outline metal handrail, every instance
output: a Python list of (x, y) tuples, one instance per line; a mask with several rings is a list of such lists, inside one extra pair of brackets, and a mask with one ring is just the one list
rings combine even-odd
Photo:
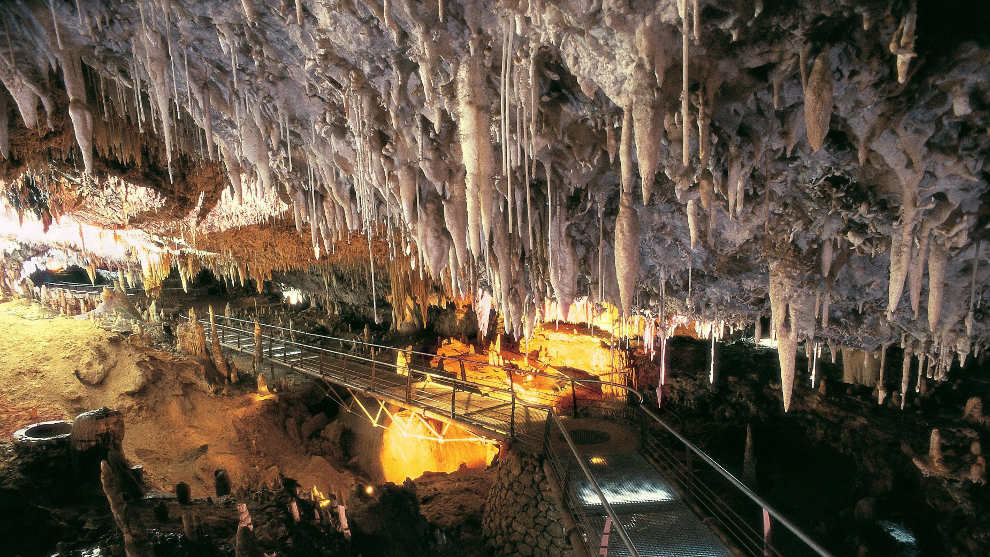
[[(632, 557), (639, 557), (639, 554), (621, 521), (588, 468), (570, 435), (557, 416), (551, 410), (546, 418), (558, 428), (567, 444), (569, 449), (576, 460), (583, 474), (596, 493), (620, 538)], [(549, 447), (545, 448), (549, 451)]]
[[(393, 369), (398, 369), (397, 364), (318, 346), (306, 344), (284, 338), (278, 338), (279, 342), (286, 346), (292, 345), (301, 349), (309, 349), (344, 358)], [(466, 381), (448, 375), (435, 373), (409, 363), (407, 367), (418, 374), (436, 378), (438, 383), (453, 384), (469, 387), (482, 387), (505, 394), (509, 393), (512, 397), (516, 396), (514, 389), (491, 384)], [(584, 384), (595, 384), (625, 391), (628, 395), (632, 395), (638, 404), (643, 401), (642, 395), (630, 387), (612, 382), (588, 379), (572, 379), (555, 376), (547, 376), (552, 378)], [(549, 410), (551, 406), (518, 400), (517, 404), (529, 408), (540, 410)], [(217, 327), (253, 336), (253, 332), (233, 326), (217, 323)], [(393, 347), (381, 347), (396, 352), (407, 352), (407, 350)], [(209, 319), (199, 319), (201, 325), (209, 325)], [(216, 316), (222, 319), (227, 319), (223, 316)], [(366, 345), (371, 343), (358, 343)], [(188, 316), (182, 315), (187, 320)]]
[[(37, 287), (45, 286), (49, 288), (65, 290), (72, 292), (79, 290), (95, 293), (102, 292), (103, 288), (108, 288), (112, 290), (117, 290), (117, 284), (104, 284), (96, 285), (81, 283), (70, 283), (54, 281), (52, 282), (42, 283)], [(126, 288), (124, 293), (129, 296), (138, 296), (143, 295), (143, 290), (135, 288)]]
[(824, 557), (831, 557), (831, 553), (821, 546), (785, 517), (771, 505), (703, 451), (684, 437), (653, 412), (641, 404), (639, 409), (648, 417), (660, 425), (675, 437), (687, 448), (709, 465), (755, 503), (761, 506), (770, 515), (782, 524), (793, 534), (818, 554)]
[[(385, 361), (381, 361), (351, 353), (341, 352), (328, 348), (301, 343), (290, 339), (280, 338), (279, 342), (287, 346), (291, 345), (297, 347), (326, 353), (348, 359), (390, 368), (397, 369), (397, 364)], [(410, 364), (407, 368), (420, 374), (440, 379), (445, 383), (449, 383), (476, 387), (480, 384), (460, 380), (460, 379), (414, 367)], [(217, 327), (246, 334), (253, 336), (253, 332), (223, 324), (217, 323)], [(509, 393), (511, 389), (498, 386), (484, 386), (503, 393)], [(209, 325), (209, 320), (201, 318), (200, 323), (204, 325)], [(540, 406), (535, 407), (544, 408)]]
[[(633, 402), (642, 413), (662, 427), (750, 499), (757, 504), (815, 552), (824, 557), (831, 557), (831, 553), (811, 538), (771, 505), (699, 448), (679, 433), (643, 404), (643, 395), (629, 386), (598, 380), (580, 379), (544, 374), (544, 376), (576, 383), (592, 383), (614, 387), (633, 395)], [(566, 429), (551, 407), (516, 399), (514, 389), (466, 381), (447, 375), (441, 375), (416, 367), (411, 362), (407, 365), (409, 372), (437, 378), (452, 386), (484, 387), (515, 399), (520, 406), (547, 412), (548, 420), (556, 425), (561, 432), (571, 453), (576, 459), (585, 477), (593, 487), (631, 555), (638, 555), (627, 533), (591, 473)], [(354, 354), (302, 343), (286, 338), (278, 338), (283, 345), (322, 352), (344, 358), (394, 369), (398, 367), (395, 363), (377, 360)], [(265, 327), (334, 340), (380, 349), (443, 358), (443, 356), (353, 340), (291, 330), (281, 327), (258, 323)], [(217, 326), (253, 337), (254, 332), (218, 322)], [(250, 323), (254, 322), (219, 315), (223, 319)], [(483, 364), (489, 367), (501, 368), (513, 372), (521, 370)], [(209, 320), (203, 319), (201, 323), (208, 326)]]
[[(531, 375), (567, 381), (572, 381), (579, 384), (599, 384), (621, 389), (637, 396), (642, 402), (642, 396), (635, 390), (627, 386), (618, 383), (584, 378), (572, 378), (563, 374), (550, 374), (535, 370), (527, 370), (479, 362), (454, 356), (449, 356), (407, 349), (367, 342), (356, 339), (350, 339), (308, 332), (259, 322), (260, 326), (313, 337), (365, 346), (372, 348), (404, 352), (410, 354), (477, 365), (483, 365), (490, 368), (498, 369), (515, 374), (522, 372)], [(225, 316), (222, 318), (253, 325), (254, 321)]]

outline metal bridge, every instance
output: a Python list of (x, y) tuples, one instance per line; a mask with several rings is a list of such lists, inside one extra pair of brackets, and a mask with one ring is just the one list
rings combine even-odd
[[(208, 319), (200, 320), (207, 332), (214, 326), (222, 348), (249, 356), (271, 372), (277, 367), (325, 381), (359, 395), (377, 399), (383, 410), (388, 403), (446, 422), (452, 422), (484, 438), (522, 444), (545, 455), (577, 526), (578, 552), (591, 556), (831, 555), (773, 507), (644, 404), (642, 396), (623, 382), (569, 377), (536, 369), (523, 369), (299, 331), (217, 314), (212, 325)], [(633, 433), (638, 443), (609, 449), (607, 453), (583, 454), (572, 423), (595, 418)], [(89, 285), (48, 285), (78, 292), (95, 290)], [(487, 373), (466, 373), (473, 366), (483, 367)]]

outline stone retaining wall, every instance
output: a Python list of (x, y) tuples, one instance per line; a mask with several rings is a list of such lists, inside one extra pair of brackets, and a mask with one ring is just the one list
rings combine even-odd
[(574, 556), (573, 552), (567, 539), (561, 510), (553, 503), (551, 488), (544, 471), (542, 457), (507, 448), (503, 453), (498, 465), (497, 476), (485, 504), (482, 526), (485, 539), (496, 555), (515, 556)]

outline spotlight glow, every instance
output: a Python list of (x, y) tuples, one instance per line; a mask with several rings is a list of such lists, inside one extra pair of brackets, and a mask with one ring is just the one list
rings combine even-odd
[[(607, 501), (613, 505), (665, 502), (673, 501), (677, 498), (672, 492), (663, 486), (650, 482), (640, 482), (632, 484), (612, 484), (604, 483), (600, 486)], [(578, 488), (577, 496), (583, 504), (591, 506), (598, 506), (602, 504), (597, 494), (592, 487), (584, 485)]]

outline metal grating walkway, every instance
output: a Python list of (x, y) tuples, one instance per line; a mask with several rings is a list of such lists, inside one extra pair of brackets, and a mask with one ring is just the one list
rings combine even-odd
[[(680, 557), (730, 557), (734, 555), (717, 536), (701, 521), (681, 498), (678, 491), (647, 461), (638, 453), (587, 454), (583, 457), (593, 472), (606, 498), (616, 512), (641, 555)], [(606, 516), (601, 503), (591, 486), (583, 477), (575, 462), (571, 461), (568, 466), (569, 488), (577, 504), (583, 506), (576, 512), (583, 513), (585, 522), (604, 532)], [(608, 538), (607, 556), (625, 556), (629, 554), (619, 538), (613, 534)]]

